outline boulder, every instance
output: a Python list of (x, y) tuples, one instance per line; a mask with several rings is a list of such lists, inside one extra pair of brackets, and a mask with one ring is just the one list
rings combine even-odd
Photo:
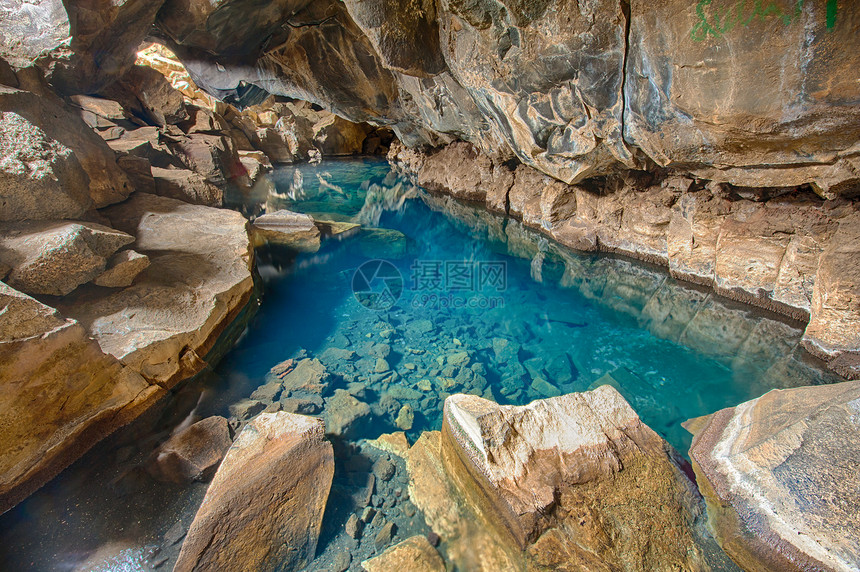
[(209, 480), (214, 474), (219, 464), (232, 443), (228, 421), (224, 417), (214, 416), (199, 421), (173, 435), (152, 454), (147, 470), (157, 480), (182, 484), (197, 480), (202, 481)]
[(296, 160), (283, 133), (275, 128), (267, 127), (256, 130), (257, 147), (261, 151), (274, 163), (292, 163)]
[(313, 143), (319, 149), (323, 156), (333, 156), (361, 154), (365, 138), (372, 129), (368, 124), (357, 124), (342, 118), (332, 113), (313, 125)]
[(368, 572), (401, 572), (407, 570), (411, 572), (444, 572), (446, 568), (444, 562), (437, 551), (424, 536), (413, 536), (386, 550), (381, 554), (371, 559), (361, 562), (362, 569)]
[(89, 192), (89, 178), (81, 166), (73, 150), (46, 135), (40, 128), (14, 112), (0, 110), (0, 221), (53, 218), (77, 218), (91, 207), (92, 201)]
[(151, 265), (137, 277), (132, 286), (119, 290), (90, 290), (66, 297), (59, 303), (64, 314), (80, 321), (105, 352), (112, 355), (148, 379), (169, 388), (206, 366), (204, 360), (220, 336), (245, 307), (254, 292), (251, 273), (252, 255), (244, 217), (236, 212), (189, 204), (176, 200), (137, 192), (128, 201), (101, 211), (114, 226), (137, 235), (134, 250), (149, 257)]
[(96, 223), (68, 221), (31, 221), (23, 223), (7, 223), (0, 225), (0, 258), (13, 269), (7, 279), (9, 285), (31, 294), (66, 295), (80, 285), (88, 282), (101, 275), (111, 255), (122, 247), (135, 241), (133, 236)]
[(301, 569), (313, 560), (334, 472), (333, 446), (324, 440), (324, 428), (321, 420), (280, 412), (261, 414), (243, 428), (221, 464), (187, 533), (174, 571), (230, 569), (239, 563), (250, 569)]
[(358, 432), (361, 424), (367, 421), (371, 413), (369, 405), (359, 400), (344, 389), (336, 389), (334, 395), (326, 399), (324, 410), (326, 432), (340, 437), (353, 436)]
[[(21, 140), (4, 153), (14, 157), (16, 145), (25, 153), (34, 153), (36, 149), (44, 149), (42, 158), (37, 154), (34, 158), (38, 161), (57, 153), (63, 148), (70, 149), (89, 179), (89, 193), (94, 207), (99, 208), (124, 200), (134, 190), (124, 171), (117, 165), (115, 155), (104, 140), (98, 135), (75, 113), (66, 108), (61, 100), (50, 95), (41, 96), (31, 92), (0, 86), (0, 113), (12, 112), (27, 121), (30, 126), (23, 126), (17, 122), (23, 136), (31, 139), (26, 142), (26, 150)], [(78, 175), (69, 179), (73, 184), (66, 192), (73, 198), (73, 203), (81, 203), (82, 197)], [(57, 199), (62, 205), (62, 198), (53, 193), (40, 203), (48, 212), (53, 208), (47, 205)], [(36, 134), (30, 125), (38, 128), (45, 136)], [(13, 220), (39, 217), (27, 215)], [(70, 175), (60, 176), (60, 181), (65, 181)], [(34, 172), (37, 178), (44, 166)], [(48, 91), (41, 84), (35, 87)], [(45, 143), (38, 143), (37, 139), (43, 139)]]
[(0, 388), (4, 397), (0, 406), (0, 470), (0, 512), (5, 512), (48, 481), (102, 438), (133, 419), (165, 393), (163, 389), (148, 383), (138, 374), (101, 350), (79, 323), (63, 317), (55, 310), (0, 282)]
[(151, 170), (155, 185), (155, 194), (183, 201), (188, 203), (213, 207), (222, 207), (224, 193), (223, 189), (209, 181), (202, 175), (194, 171), (186, 169), (165, 169), (152, 166)]
[(285, 392), (295, 392), (314, 395), (321, 395), (327, 387), (330, 376), (325, 367), (317, 358), (305, 358), (296, 363), (292, 360), (288, 360), (273, 367), (269, 375), (282, 380)]
[(136, 277), (150, 265), (149, 257), (129, 249), (121, 251), (112, 256), (108, 261), (106, 270), (93, 281), (96, 285), (107, 287), (126, 287), (131, 285)]
[(101, 92), (106, 98), (115, 100), (121, 103), (123, 108), (152, 125), (163, 127), (180, 123), (189, 119), (181, 92), (173, 88), (164, 76), (156, 70), (147, 66), (133, 65), (121, 79)]
[(320, 232), (311, 216), (282, 209), (274, 212), (261, 215), (254, 220), (252, 227), (259, 240), (287, 246), (298, 251), (311, 252), (317, 251), (320, 246)]
[[(409, 450), (408, 466), (416, 483), (410, 483), (410, 498), (423, 510), (430, 526), (455, 545), (448, 554), (466, 568), (486, 570), (505, 562), (509, 569), (614, 569), (645, 570), (671, 568), (703, 571), (727, 562), (698, 522), (702, 511), (701, 500), (676, 451), (642, 422), (613, 387), (603, 386), (593, 391), (539, 400), (523, 407), (505, 406), (471, 395), (458, 394), (446, 398), (440, 448), (435, 454), (429, 442)], [(479, 544), (491, 560), (469, 567), (469, 545)], [(440, 494), (454, 498), (447, 501), (430, 498)]]
[(265, 173), (272, 171), (273, 167), (268, 157), (263, 153), (259, 151), (244, 151), (240, 150), (238, 153), (240, 161), (246, 172), (251, 182), (255, 182)]
[(690, 453), (697, 480), (707, 502), (710, 528), (723, 548), (743, 569), (753, 571), (778, 570), (856, 570), (860, 562), (860, 514), (856, 509), (860, 496), (855, 467), (860, 461), (856, 440), (860, 399), (860, 382), (854, 381), (830, 385), (774, 390), (761, 397), (685, 424), (695, 435)]
[(225, 136), (196, 133), (188, 136), (168, 139), (167, 145), (173, 154), (183, 163), (185, 167), (199, 174), (212, 183), (219, 186), (224, 186), (227, 181), (243, 174), (244, 169), (241, 164), (231, 139)]

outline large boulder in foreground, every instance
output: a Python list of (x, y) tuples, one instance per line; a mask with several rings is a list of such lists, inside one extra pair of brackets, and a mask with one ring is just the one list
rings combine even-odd
[(174, 571), (243, 569), (248, 570), (300, 570), (313, 559), (334, 472), (333, 447), (324, 439), (324, 426), (321, 420), (293, 414), (279, 412), (261, 414), (244, 427), (220, 466), (189, 529)]
[(0, 513), (5, 512), (53, 477), (107, 434), (133, 419), (165, 392), (157, 386), (151, 385), (138, 374), (111, 356), (104, 354), (79, 323), (62, 317), (55, 310), (0, 282), (0, 395), (0, 485)]
[[(658, 569), (708, 570), (713, 566), (732, 565), (703, 530), (701, 499), (675, 451), (642, 421), (613, 387), (602, 386), (592, 391), (535, 401), (523, 407), (503, 406), (476, 396), (459, 394), (446, 399), (441, 441), (423, 437), (409, 450), (410, 497), (424, 511), (429, 524), (449, 543), (448, 555), (465, 568), (474, 570), (523, 569), (653, 570)], [(480, 558), (470, 555), (480, 546)]]
[(115, 227), (137, 236), (133, 249), (149, 257), (150, 265), (136, 277), (133, 285), (121, 290), (81, 289), (60, 301), (59, 306), (63, 314), (79, 320), (104, 350), (148, 379), (167, 387), (198, 372), (206, 365), (204, 360), (220, 335), (245, 307), (253, 294), (252, 254), (244, 216), (233, 211), (189, 204), (177, 200), (137, 192), (128, 201), (101, 211)]
[(860, 382), (855, 381), (831, 385), (774, 390), (761, 397), (687, 423), (696, 435), (690, 452), (698, 483), (707, 501), (710, 526), (725, 551), (743, 568), (750, 571), (857, 570), (860, 564), (860, 484), (857, 469), (860, 464)]

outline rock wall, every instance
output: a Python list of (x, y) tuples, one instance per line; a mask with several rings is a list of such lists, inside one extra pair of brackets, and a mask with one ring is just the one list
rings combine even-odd
[[(859, 56), (851, 48), (860, 24), (856, 5), (776, 0), (766, 5), (730, 1), (663, 0), (656, 2), (606, 0), (584, 3), (550, 0), (530, 3), (508, 0), (494, 3), (457, 0), (398, 2), (387, 0), (305, 2), (291, 1), (254, 9), (239, 0), (212, 7), (208, 3), (167, 0), (158, 15), (157, 26), (190, 69), (197, 84), (212, 94), (227, 94), (250, 84), (274, 93), (319, 103), (350, 119), (391, 125), (406, 145), (437, 144), (459, 139), (471, 142), (487, 154), (505, 159), (513, 157), (564, 182), (573, 183), (622, 168), (655, 165), (676, 168), (704, 179), (744, 186), (794, 186), (811, 182), (822, 195), (853, 193), (859, 184), (860, 89), (853, 80)], [(181, 18), (182, 9), (193, 9), (196, 18)]]
[(856, 270), (860, 264), (857, 236), (860, 220), (857, 203), (844, 199), (823, 200), (812, 192), (738, 188), (666, 172), (660, 174), (638, 171), (569, 186), (523, 164), (500, 163), (481, 154), (469, 144), (457, 143), (427, 154), (395, 145), (388, 158), (415, 177), (420, 185), (459, 198), (482, 202), (491, 210), (509, 214), (575, 250), (615, 252), (666, 266), (674, 277), (714, 288), (720, 294), (808, 322), (803, 342), (808, 351), (826, 360), (832, 369), (848, 379), (860, 376), (860, 311)]

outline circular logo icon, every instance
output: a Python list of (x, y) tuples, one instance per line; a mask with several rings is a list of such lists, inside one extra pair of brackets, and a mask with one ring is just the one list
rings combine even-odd
[(373, 260), (362, 263), (356, 270), (352, 279), (352, 287), (356, 300), (364, 306), (372, 310), (383, 311), (392, 307), (399, 299), (402, 294), (404, 285), (403, 278), (399, 270), (391, 263), (385, 260)]

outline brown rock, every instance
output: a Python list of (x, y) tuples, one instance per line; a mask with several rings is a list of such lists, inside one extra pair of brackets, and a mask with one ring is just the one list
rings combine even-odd
[(126, 287), (131, 285), (136, 277), (150, 265), (149, 257), (131, 250), (123, 250), (112, 256), (108, 261), (106, 270), (93, 281), (96, 285), (108, 287)]
[(0, 156), (2, 163), (0, 170), (0, 220), (7, 221), (46, 218), (73, 218), (81, 216), (93, 204), (88, 189), (89, 179), (72, 150), (61, 143), (48, 137), (41, 129), (16, 113), (6, 111), (0, 113)]
[(164, 394), (164, 390), (148, 383), (138, 374), (102, 352), (79, 323), (62, 317), (53, 309), (0, 283), (0, 379), (0, 385), (4, 398), (0, 404), (0, 423), (4, 428), (0, 437), (0, 512), (4, 512), (40, 487), (112, 431), (133, 419)]
[(324, 439), (324, 427), (320, 420), (280, 412), (262, 414), (244, 428), (223, 460), (189, 529), (174, 570), (178, 572), (194, 570), (212, 570), (230, 568), (238, 562), (253, 569), (301, 569), (313, 559), (334, 471), (333, 448)]
[(288, 246), (296, 250), (308, 252), (314, 252), (320, 248), (320, 232), (311, 216), (286, 210), (279, 210), (274, 212), (264, 214), (256, 218), (253, 223), (253, 228), (256, 235), (260, 240)]
[(110, 256), (120, 248), (135, 241), (134, 236), (94, 223), (66, 221), (31, 221), (31, 222), (0, 225), (0, 256), (12, 269), (7, 281), (12, 286), (32, 294), (66, 295), (77, 287), (101, 275)]
[(368, 124), (357, 124), (342, 118), (334, 114), (330, 114), (313, 125), (313, 142), (324, 156), (337, 156), (358, 154), (362, 153), (363, 143), (367, 135), (372, 129)]
[(325, 424), (327, 433), (339, 436), (350, 436), (357, 432), (361, 423), (366, 421), (370, 414), (370, 408), (367, 403), (360, 401), (343, 389), (336, 389), (334, 395), (326, 399), (324, 411)]
[(860, 524), (855, 506), (859, 501), (855, 467), (860, 460), (855, 442), (860, 386), (857, 381), (839, 384), (772, 391), (759, 398), (688, 423), (695, 436), (690, 452), (699, 485), (707, 501), (710, 526), (724, 550), (745, 570), (853, 570), (860, 562), (858, 535)]
[(150, 474), (158, 480), (182, 484), (196, 480), (207, 481), (213, 476), (219, 464), (232, 443), (228, 420), (219, 416), (213, 416), (197, 422), (172, 436), (154, 452), (147, 468)]
[[(811, 319), (804, 335), (804, 346), (817, 355), (830, 359), (836, 358), (841, 354), (860, 352), (860, 214), (855, 213), (839, 221), (838, 229), (831, 238), (821, 255), (814, 283), (814, 289), (812, 294)], [(843, 368), (840, 373), (852, 379), (860, 377), (860, 367)]]
[(231, 139), (220, 135), (213, 135), (197, 133), (184, 137), (168, 140), (167, 144), (171, 151), (181, 160), (185, 167), (201, 175), (207, 180), (216, 185), (222, 186), (229, 180), (242, 174), (243, 169)]
[(76, 0), (65, 2), (57, 0), (46, 0), (35, 3), (15, 0), (3, 5), (3, 12), (0, 16), (0, 49), (15, 69), (25, 68), (34, 64), (38, 65), (52, 85), (65, 94), (94, 93), (122, 76), (134, 63), (136, 50), (150, 30), (154, 18), (162, 3), (143, 0), (122, 0), (106, 4), (93, 4)]
[(444, 562), (438, 553), (424, 536), (413, 536), (388, 549), (380, 555), (361, 563), (362, 568), (368, 572), (400, 572), (406, 570), (417, 572), (444, 572), (446, 568)]
[[(330, 377), (324, 365), (317, 358), (305, 358), (294, 364), (292, 359), (275, 366), (270, 373), (283, 381), (285, 392), (298, 392), (318, 395), (323, 393), (327, 386)], [(287, 368), (283, 376), (279, 373), (288, 362)]]
[(188, 114), (185, 108), (182, 95), (178, 90), (174, 89), (161, 73), (147, 66), (135, 65), (117, 82), (102, 92), (108, 99), (113, 99), (121, 103), (123, 107), (144, 119), (151, 125), (162, 127), (172, 124), (180, 123), (188, 119)]
[[(670, 446), (643, 424), (615, 389), (605, 385), (591, 392), (537, 401), (523, 407), (504, 406), (470, 395), (455, 395), (446, 399), (441, 446), (437, 453), (417, 443), (409, 451), (408, 466), (415, 483), (410, 483), (410, 499), (423, 510), (430, 526), (455, 545), (448, 549), (452, 559), (471, 569), (488, 570), (501, 564), (508, 569), (564, 569), (570, 567), (636, 569), (656, 569), (668, 566), (704, 570), (721, 562), (712, 540), (702, 537), (697, 523), (701, 501)], [(468, 556), (478, 545), (484, 562)], [(448, 501), (433, 498), (439, 494), (449, 497)]]
[(292, 163), (296, 159), (291, 151), (287, 141), (282, 133), (276, 129), (267, 127), (256, 130), (256, 138), (258, 142), (258, 149), (264, 153), (273, 163)]
[(223, 205), (223, 189), (212, 183), (199, 173), (185, 169), (164, 169), (152, 166), (151, 170), (155, 185), (155, 193), (162, 196), (184, 201), (188, 203), (214, 207), (219, 207)]
[[(19, 116), (32, 126), (36, 126), (44, 135), (48, 150), (51, 145), (58, 145), (56, 153), (61, 148), (70, 149), (89, 179), (89, 193), (94, 206), (98, 208), (124, 200), (133, 190), (126, 174), (117, 166), (115, 156), (104, 140), (98, 135), (76, 114), (67, 109), (59, 99), (51, 96), (41, 97), (31, 92), (2, 87), (0, 91), (0, 112), (11, 112)], [(52, 209), (48, 204), (63, 198), (54, 194), (46, 196), (41, 204), (47, 212)], [(67, 194), (74, 198), (73, 202), (81, 204), (81, 192), (70, 186)], [(71, 177), (68, 172), (60, 177), (61, 182), (68, 178), (71, 184), (78, 180), (79, 176)], [(31, 127), (19, 127), (27, 137), (35, 137)], [(45, 160), (36, 153), (35, 160)], [(30, 215), (15, 219), (38, 217)], [(34, 141), (26, 144), (29, 149)], [(34, 153), (32, 148), (26, 153)], [(4, 130), (8, 135), (13, 132)]]

